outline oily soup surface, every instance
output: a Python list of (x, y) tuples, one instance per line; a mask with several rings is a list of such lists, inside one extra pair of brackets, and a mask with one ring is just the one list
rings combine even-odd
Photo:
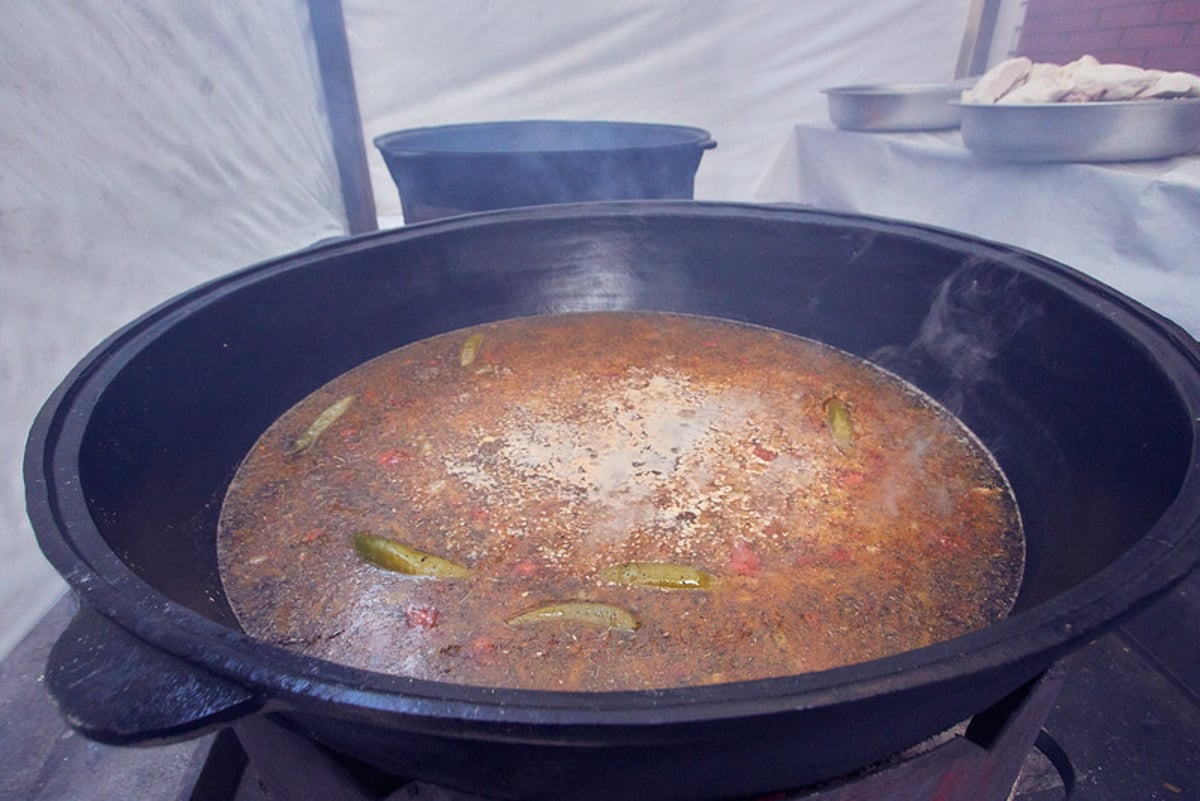
[[(791, 675), (898, 653), (979, 629), (1008, 614), (1025, 560), (1019, 513), (1006, 480), (980, 442), (946, 411), (891, 374), (819, 343), (757, 327), (691, 316), (616, 312), (542, 316), (483, 325), (414, 343), (365, 363), (311, 394), (268, 429), (241, 466), (224, 501), (218, 537), (220, 572), (232, 607), (248, 634), (332, 661), (381, 672), (467, 684), (557, 690), (656, 688)], [(406, 565), (385, 554), (396, 544)]]

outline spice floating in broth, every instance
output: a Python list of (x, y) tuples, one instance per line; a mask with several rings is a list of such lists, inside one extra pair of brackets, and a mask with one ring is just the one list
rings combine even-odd
[(361, 531), (353, 534), (353, 542), (355, 550), (362, 559), (374, 565), (394, 572), (408, 575), (435, 578), (462, 578), (471, 575), (470, 569), (447, 559), (418, 550), (396, 540), (377, 536)]
[(665, 589), (711, 589), (717, 585), (717, 579), (711, 574), (703, 570), (685, 565), (660, 562), (631, 562), (609, 566), (601, 570), (599, 574), (600, 578), (606, 581), (627, 586), (647, 586)]
[(849, 411), (846, 404), (839, 398), (834, 395), (825, 400), (824, 405), (826, 412), (828, 425), (835, 445), (843, 454), (847, 453), (852, 449), (854, 435)]
[(628, 632), (636, 631), (640, 624), (631, 612), (621, 607), (611, 604), (586, 601), (565, 601), (542, 605), (508, 618), (506, 622), (511, 626), (524, 626), (532, 624), (559, 622), (581, 624)]
[(301, 435), (293, 441), (288, 451), (289, 455), (300, 453), (313, 445), (321, 435), (347, 411), (356, 399), (355, 395), (348, 395), (340, 399), (323, 410), (304, 431)]
[(464, 367), (469, 366), (474, 363), (481, 349), (484, 339), (483, 333), (476, 333), (467, 337), (460, 351), (460, 365)]

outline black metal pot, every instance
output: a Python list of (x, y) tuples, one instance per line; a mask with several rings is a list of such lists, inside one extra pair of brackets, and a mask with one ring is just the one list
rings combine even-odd
[[(46, 683), (72, 724), (98, 741), (132, 743), (186, 737), (247, 715), (269, 713), (301, 733), (389, 772), (498, 796), (543, 798), (730, 797), (818, 781), (867, 764), (962, 721), (1020, 687), (1078, 644), (1165, 591), (1200, 561), (1200, 484), (1195, 433), (1200, 414), (1200, 347), (1175, 326), (1093, 280), (1044, 258), (953, 233), (882, 220), (785, 208), (667, 202), (562, 205), (462, 217), (314, 248), (229, 275), (169, 301), (111, 337), (83, 361), (49, 399), (32, 429), (25, 464), (29, 513), (45, 553), (75, 589), (81, 609), (50, 655)], [(793, 677), (677, 690), (604, 694), (572, 694), (483, 689), (390, 677), (299, 656), (240, 634), (222, 594), (215, 557), (216, 518), (227, 483), (256, 436), (294, 401), (351, 366), (414, 339), (500, 317), (589, 309), (660, 309), (745, 320), (822, 340), (884, 364), (950, 405), (991, 447), (1014, 486), (1025, 519), (1029, 564), (1013, 616), (965, 637), (877, 661)]]
[(708, 131), (694, 127), (632, 122), (565, 120), (526, 120), (473, 123), (410, 129), (381, 135), (374, 140), (398, 189), (405, 221), (411, 223), (459, 214), (525, 206), (586, 201), (643, 199), (692, 199), (694, 178), (705, 150), (717, 147)]

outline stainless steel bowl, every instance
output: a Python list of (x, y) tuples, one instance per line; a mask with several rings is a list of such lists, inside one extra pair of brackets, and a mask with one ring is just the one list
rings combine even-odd
[(963, 142), (974, 154), (991, 159), (1028, 162), (1109, 162), (1154, 160), (1189, 154), (1200, 150), (1200, 98), (1127, 101), (1037, 104), (985, 104), (953, 103), (960, 112)]
[(973, 84), (974, 79), (947, 83), (882, 84), (833, 87), (820, 90), (827, 95), (831, 121), (839, 128), (864, 131), (908, 131), (952, 129), (959, 126), (960, 110), (950, 102), (959, 100), (962, 91)]

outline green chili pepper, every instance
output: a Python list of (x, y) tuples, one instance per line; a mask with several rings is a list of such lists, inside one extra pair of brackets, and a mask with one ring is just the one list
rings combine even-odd
[(639, 623), (629, 611), (617, 606), (603, 603), (583, 601), (566, 601), (553, 603), (535, 608), (511, 617), (506, 621), (509, 625), (518, 626), (539, 623), (560, 621), (590, 625), (623, 631), (633, 632), (639, 627)]
[(650, 562), (632, 562), (609, 566), (601, 570), (599, 574), (602, 579), (616, 583), (634, 586), (649, 586), (670, 589), (709, 589), (717, 583), (716, 578), (703, 570), (680, 564)]
[(355, 550), (361, 558), (373, 565), (392, 571), (409, 575), (437, 578), (461, 578), (470, 574), (470, 569), (443, 558), (416, 549), (394, 540), (373, 535), (367, 532), (356, 532), (353, 537)]
[(824, 403), (828, 422), (835, 446), (843, 453), (847, 453), (852, 448), (853, 442), (853, 429), (849, 412), (844, 402), (836, 397), (830, 397)]
[(484, 338), (483, 334), (476, 333), (469, 336), (465, 341), (460, 352), (460, 364), (465, 367), (471, 365), (475, 360), (481, 348)]
[(350, 395), (342, 398), (324, 410), (292, 444), (287, 454), (298, 453), (310, 447), (324, 431), (346, 412), (354, 401), (356, 396)]

